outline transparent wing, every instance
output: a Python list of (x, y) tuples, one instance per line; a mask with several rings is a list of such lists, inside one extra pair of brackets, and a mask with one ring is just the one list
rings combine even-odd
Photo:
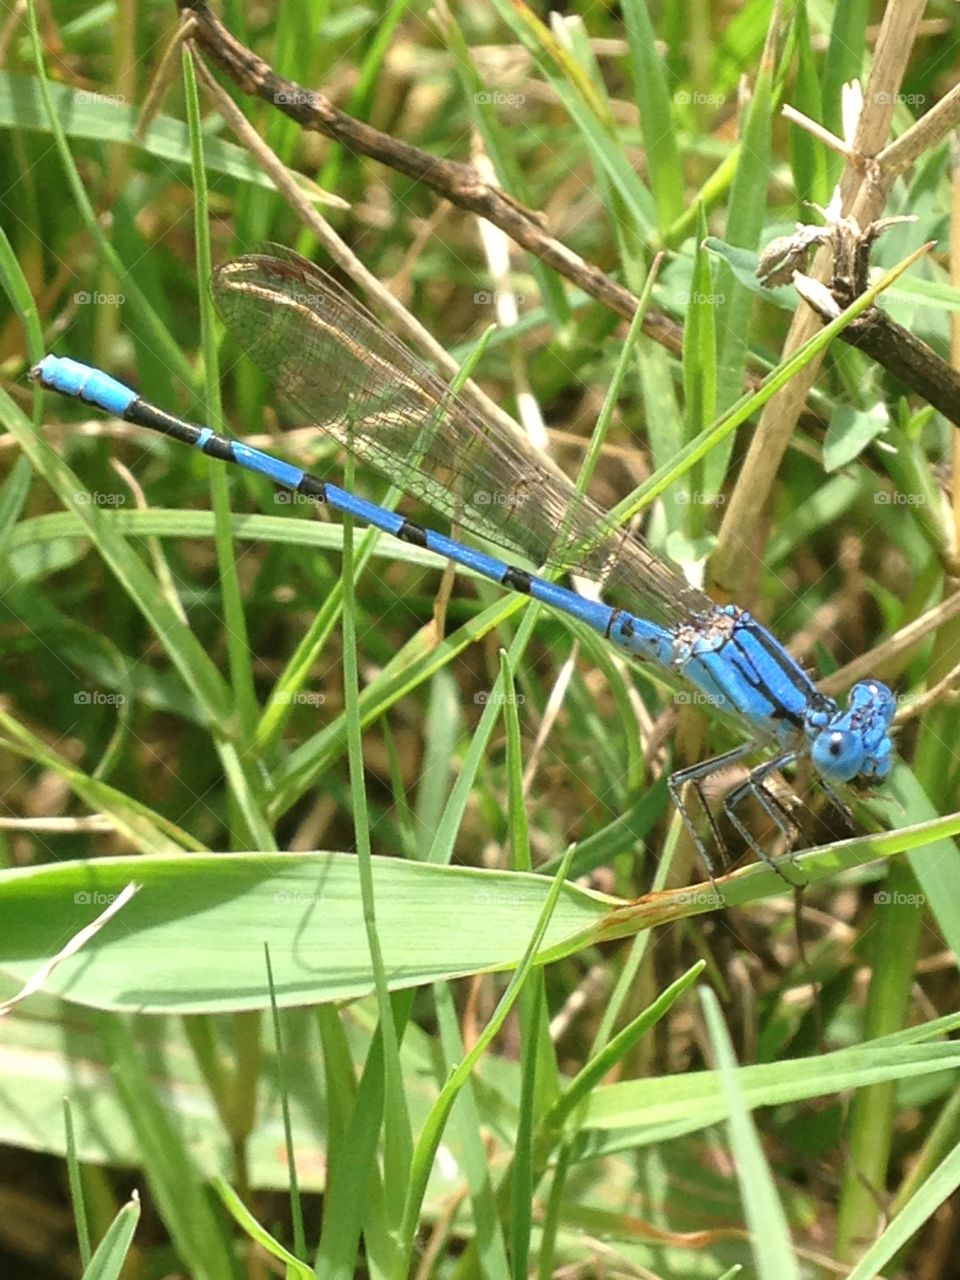
[(249, 355), (302, 416), (405, 491), (467, 529), (538, 563), (580, 573), (631, 599), (623, 601), (633, 610), (653, 612), (666, 622), (712, 607), (710, 601), (654, 556), (638, 539), (615, 527), (593, 501), (581, 495), (554, 465), (479, 413), (391, 335), (329, 275), (288, 250), (283, 256), (249, 255), (224, 264), (213, 273), (211, 288), (218, 313)]

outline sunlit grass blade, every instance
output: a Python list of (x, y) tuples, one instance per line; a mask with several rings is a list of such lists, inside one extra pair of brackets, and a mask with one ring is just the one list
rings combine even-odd
[(578, 129), (591, 157), (605, 172), (624, 203), (636, 229), (648, 232), (653, 228), (655, 212), (651, 196), (630, 165), (603, 106), (603, 101), (587, 75), (542, 22), (521, 0), (495, 0), (497, 11), (517, 37), (534, 56), (541, 71), (554, 88)]
[[(741, 124), (741, 147), (726, 212), (726, 240), (734, 245), (756, 248), (765, 220), (770, 167), (772, 119), (775, 106), (774, 83), (779, 7), (771, 11), (770, 28), (751, 97)], [(717, 309), (718, 358), (717, 403), (722, 410), (740, 396), (749, 348), (749, 323), (752, 304), (750, 296), (731, 276), (722, 272), (718, 287), (724, 297)], [(733, 445), (732, 437), (706, 462), (706, 490), (716, 493), (721, 487)]]
[(130, 1200), (123, 1205), (110, 1225), (83, 1272), (83, 1280), (119, 1280), (128, 1262), (141, 1213), (139, 1197), (135, 1192)]
[(663, 62), (657, 51), (654, 30), (645, 0), (627, 0), (623, 7), (633, 75), (633, 89), (639, 110), (650, 185), (657, 212), (657, 225), (662, 240), (670, 227), (682, 214), (685, 202), (681, 161), (674, 130), (671, 98), (663, 68)]
[(777, 1192), (772, 1171), (765, 1157), (757, 1130), (740, 1088), (738, 1067), (727, 1029), (724, 1025), (716, 995), (707, 987), (701, 993), (708, 1028), (729, 1118), (728, 1125), (729, 1140), (758, 1276), (766, 1280), (799, 1280), (800, 1272), (790, 1237), (786, 1216)]
[(215, 1177), (212, 1184), (224, 1207), (251, 1240), (256, 1242), (268, 1255), (284, 1263), (288, 1280), (317, 1280), (315, 1271), (282, 1245), (261, 1223), (243, 1203), (234, 1190), (223, 1178)]
[(231, 1280), (234, 1274), (230, 1244), (223, 1220), (215, 1213), (202, 1174), (177, 1127), (162, 1105), (138, 1047), (126, 1023), (115, 1017), (101, 1016), (98, 1020), (101, 1035), (112, 1059), (116, 1084), (137, 1134), (141, 1156), (152, 1196), (163, 1211), (165, 1223), (180, 1254), (193, 1275), (209, 1280)]

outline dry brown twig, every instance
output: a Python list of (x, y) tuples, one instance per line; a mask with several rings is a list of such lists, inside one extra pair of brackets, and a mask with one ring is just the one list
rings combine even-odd
[[(472, 212), (621, 317), (632, 319), (639, 301), (632, 292), (547, 233), (541, 215), (519, 204), (475, 165), (438, 157), (380, 131), (340, 111), (326, 95), (278, 75), (265, 61), (233, 37), (203, 0), (177, 0), (191, 37), (243, 92), (259, 96), (305, 128), (334, 138), (353, 152), (370, 157), (426, 185), (453, 205)], [(889, 8), (877, 35), (876, 55), (854, 139), (844, 140), (787, 105), (783, 115), (845, 157), (848, 165), (841, 184), (842, 212), (866, 226), (876, 221), (893, 178), (945, 135), (960, 116), (960, 87), (953, 90), (898, 140), (884, 147), (896, 95), (920, 21), (920, 0)], [(754, 533), (756, 516), (762, 508), (819, 365), (815, 361), (778, 395), (764, 412), (724, 520), (712, 565), (715, 585), (726, 591), (726, 567)], [(653, 306), (644, 317), (644, 333), (676, 354), (682, 350), (682, 327)], [(911, 379), (912, 361), (900, 362), (895, 372), (926, 400), (940, 387), (939, 367)], [(817, 319), (804, 308), (794, 320), (783, 354), (789, 354), (817, 329)], [(878, 358), (892, 358), (878, 335), (873, 352), (861, 328), (840, 336)], [(833, 245), (824, 245), (813, 267), (815, 279), (825, 278)], [(931, 400), (940, 408), (953, 392), (952, 384)], [(748, 374), (745, 385), (753, 391), (760, 380)]]
[[(423, 183), (451, 203), (493, 223), (511, 239), (615, 313), (629, 320), (635, 313), (638, 299), (627, 289), (547, 233), (539, 216), (481, 177), (473, 165), (434, 156), (342, 113), (326, 96), (278, 76), (268, 64), (234, 38), (202, 0), (176, 0), (185, 20), (194, 19), (191, 37), (239, 88), (270, 103), (305, 127), (335, 139), (355, 153), (369, 156)], [(878, 220), (894, 177), (946, 134), (960, 117), (960, 88), (949, 94), (899, 139), (886, 145), (897, 94), (918, 32), (924, 7), (922, 0), (906, 0), (888, 8), (878, 32), (873, 62), (854, 136), (850, 144), (835, 140), (848, 161), (840, 185), (842, 209), (864, 227)], [(711, 568), (714, 584), (722, 594), (736, 581), (743, 548), (750, 543), (797, 421), (820, 367), (815, 360), (766, 404), (725, 514)], [(682, 348), (682, 328), (665, 314), (650, 307), (642, 325), (646, 335), (678, 354)], [(785, 358), (818, 330), (821, 319), (806, 306), (796, 315), (783, 351)], [(809, 273), (813, 278), (827, 280), (831, 271), (832, 245), (823, 245)], [(250, 126), (244, 140), (253, 143)], [(271, 175), (280, 187), (280, 172)], [(442, 352), (433, 353), (443, 365)]]
[[(245, 92), (261, 98), (308, 130), (319, 132), (340, 142), (353, 153), (368, 156), (424, 184), (451, 203), (496, 225), (514, 242), (625, 320), (631, 320), (639, 302), (632, 292), (547, 232), (539, 215), (516, 201), (507, 193), (483, 179), (473, 165), (433, 155), (341, 112), (325, 95), (277, 75), (267, 63), (236, 39), (202, 0), (176, 0), (182, 13), (193, 17), (197, 25), (192, 37), (218, 67)], [(660, 310), (649, 308), (643, 322), (644, 333), (679, 356), (682, 349), (682, 327)]]
[[(952, 101), (935, 117), (933, 132), (929, 125), (917, 134), (920, 123), (907, 133), (915, 135), (909, 145), (884, 149), (899, 91), (925, 7), (923, 0), (907, 0), (886, 8), (857, 126), (840, 186), (842, 210), (865, 228), (880, 217), (892, 182), (906, 155), (912, 154), (918, 138), (927, 146), (949, 131), (958, 104)], [(710, 567), (714, 584), (725, 594), (737, 585), (743, 548), (753, 543), (758, 520), (777, 476), (782, 458), (808, 393), (819, 371), (820, 361), (815, 359), (770, 400), (763, 410), (725, 514)], [(796, 313), (782, 353), (786, 358), (820, 329), (821, 319), (806, 306)], [(824, 244), (816, 256), (810, 275), (823, 282), (830, 278), (832, 247)]]

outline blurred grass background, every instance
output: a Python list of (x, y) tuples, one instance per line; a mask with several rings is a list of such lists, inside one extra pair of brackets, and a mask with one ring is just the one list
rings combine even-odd
[[(363, 805), (351, 785), (340, 613), (342, 532), (258, 481), (68, 403), (35, 400), (24, 373), (47, 348), (103, 367), (169, 410), (218, 425), (203, 319), (205, 234), (215, 262), (275, 240), (326, 261), (314, 240), (199, 93), (203, 165), (191, 153), (191, 88), (175, 51), (157, 115), (141, 141), (132, 130), (176, 25), (174, 5), (58, 3), (38, 13), (45, 83), (22, 15), (4, 28), (0, 158), (7, 309), (0, 345), (8, 392), (81, 482), (39, 480), (8, 435), (0, 507), (4, 837), (9, 868), (172, 848), (354, 850), (360, 823), (376, 853), (483, 867), (516, 866), (522, 828), (533, 866), (553, 866), (572, 844), (574, 872), (624, 899), (649, 889), (671, 828), (662, 773), (732, 743), (726, 730), (546, 611), (533, 621), (488, 584), (459, 577), (451, 587), (430, 558), (380, 540), (357, 580), (352, 604), (363, 717)], [(525, 1263), (706, 1277), (740, 1261), (760, 1274), (813, 1274), (827, 1255), (851, 1260), (878, 1229), (877, 1202), (906, 1203), (912, 1168), (933, 1169), (956, 1143), (956, 1074), (938, 1067), (935, 1019), (957, 1006), (945, 891), (934, 922), (909, 867), (877, 865), (815, 890), (802, 906), (809, 965), (800, 963), (788, 897), (642, 936), (636, 947), (587, 947), (548, 969), (539, 996), (489, 1052), (451, 1168), (436, 1168), (418, 1234), (420, 1274), (522, 1274)], [(563, 18), (502, 3), (360, 5), (223, 6), (225, 24), (287, 78), (321, 89), (347, 112), (435, 155), (482, 163), (566, 245), (640, 293), (656, 251), (666, 250), (651, 302), (686, 329), (682, 356), (641, 335), (629, 361), (591, 493), (611, 507), (633, 491), (780, 359), (794, 299), (762, 296), (750, 277), (757, 250), (828, 201), (843, 161), (778, 114), (783, 101), (841, 133), (840, 85), (866, 75), (884, 6), (683, 3), (563, 6)], [(743, 557), (737, 597), (823, 674), (870, 650), (942, 599), (955, 558), (950, 427), (856, 351), (834, 344)], [(624, 321), (422, 186), (310, 132), (230, 88), (258, 134), (323, 193), (317, 207), (352, 252), (462, 364), (498, 317), (473, 377), (574, 475), (583, 461), (627, 336)], [(201, 1097), (201, 1140), (218, 1154), (197, 1164), (227, 1176), (286, 1242), (281, 1129), (254, 1089), (279, 1090), (269, 1032), (242, 1013), (234, 1021), (83, 1019), (45, 997), (18, 1018), (10, 1090), (36, 1088), (33, 1053), (59, 1063), (29, 1122), (10, 1108), (2, 1130), (12, 1156), (5, 1194), (60, 1213), (61, 1167), (32, 1153), (64, 1151), (58, 1099), (77, 1059), (124, 1064), (116, 1097), (102, 1076), (105, 1140), (88, 1124), (81, 1151), (97, 1240), (129, 1186), (103, 1169), (143, 1161), (153, 1193), (132, 1273), (257, 1274), (221, 1218), (190, 1217), (161, 1153), (176, 1151), (187, 1187), (196, 1153), (181, 1133), (150, 1144), (130, 1116), (161, 1077), (179, 1118)], [(744, 1208), (722, 1128), (698, 1122), (623, 1111), (619, 1131), (556, 1142), (548, 1178), (525, 1146), (560, 1078), (576, 1074), (696, 958), (705, 959), (741, 1063), (795, 1063), (800, 1100), (756, 1114), (797, 1249), (772, 1204)], [(939, 245), (882, 303), (945, 356), (952, 350), (955, 173), (945, 137), (894, 184), (885, 212), (918, 216), (879, 243), (873, 263), (889, 268), (926, 239)], [(304, 1187), (317, 1192), (337, 1156), (365, 1188), (328, 1092), (371, 1061), (376, 1005), (288, 1016), (290, 1067), (317, 1087), (296, 1098), (297, 1141), (312, 1143)], [(503, 982), (487, 977), (417, 994), (400, 1061), (408, 1123), (417, 1134), (446, 1069), (491, 1015)], [(645, 515), (647, 536), (660, 553), (691, 565), (710, 553), (749, 438), (749, 428), (693, 468)], [(673, 1087), (722, 1057), (712, 1013), (690, 997), (607, 1065), (623, 1083), (660, 1085), (654, 1100), (681, 1106)], [(224, 423), (337, 480), (345, 463), (318, 435), (290, 431), (268, 385), (223, 341), (219, 350)], [(958, 13), (946, 2), (927, 6), (892, 113), (897, 135), (955, 88)], [(850, 1119), (842, 1091), (870, 1081), (855, 1072), (819, 1097), (816, 1057), (919, 1022), (929, 1025), (930, 1055), (903, 1060)], [(957, 807), (956, 706), (941, 704), (901, 738), (934, 813)], [(872, 672), (917, 697), (955, 664), (955, 625)], [(23, 1237), (2, 1240), (10, 1275), (76, 1273), (49, 1215)], [(890, 1274), (948, 1276), (957, 1226), (952, 1206)], [(402, 1140), (384, 1164), (383, 1216), (363, 1223), (366, 1267), (391, 1273), (390, 1193)], [(355, 1253), (337, 1237), (327, 1200), (320, 1270), (349, 1274)], [(771, 1170), (747, 1143), (736, 1157), (764, 1187)], [(500, 649), (526, 646), (505, 699)], [(355, 486), (382, 501), (386, 482), (360, 470)], [(682, 845), (673, 878), (701, 878)], [(498, 1189), (514, 1149), (529, 1156)], [(492, 1187), (469, 1165), (487, 1154)], [(764, 1260), (762, 1236), (784, 1247)]]

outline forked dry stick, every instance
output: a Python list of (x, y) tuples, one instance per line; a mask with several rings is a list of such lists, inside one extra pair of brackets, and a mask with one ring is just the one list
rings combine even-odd
[[(235, 38), (212, 12), (204, 0), (176, 0), (181, 11), (194, 17), (196, 25), (190, 36), (239, 88), (264, 100), (308, 130), (319, 132), (341, 143), (353, 153), (368, 156), (425, 185), (451, 203), (493, 223), (515, 242), (610, 310), (628, 320), (635, 314), (638, 300), (633, 293), (545, 230), (541, 215), (529, 209), (483, 178), (473, 165), (432, 154), (374, 128), (338, 109), (325, 94), (305, 87), (276, 73), (265, 61)], [(644, 332), (679, 356), (682, 350), (682, 327), (662, 311), (649, 307), (643, 323)]]
[[(437, 195), (495, 225), (511, 239), (610, 310), (628, 320), (635, 314), (638, 300), (631, 291), (547, 232), (541, 214), (525, 207), (491, 182), (474, 165), (436, 156), (373, 128), (337, 108), (325, 94), (305, 87), (276, 73), (269, 64), (235, 38), (202, 0), (176, 0), (195, 41), (236, 85), (249, 94), (256, 95), (309, 130), (324, 133), (357, 154), (368, 156), (430, 187)], [(861, 197), (878, 210), (890, 178), (949, 127), (960, 109), (960, 90), (953, 91), (897, 141), (871, 159), (864, 147), (879, 136), (876, 126), (861, 128), (855, 143), (848, 145), (786, 107), (784, 113), (848, 157), (848, 172), (861, 187)], [(870, 82), (892, 83), (904, 68), (889, 51), (895, 42), (906, 43), (911, 14), (902, 9), (878, 36), (875, 66), (880, 68)], [(682, 351), (683, 327), (657, 308), (649, 307), (642, 323), (645, 334), (677, 355)], [(943, 410), (943, 400), (923, 358), (915, 372), (908, 352), (895, 371), (913, 390)], [(782, 409), (789, 388), (777, 399), (780, 440), (776, 448), (762, 446), (764, 493), (774, 474), (788, 434)], [(871, 334), (863, 335), (862, 328), (845, 332), (840, 338), (880, 359), (884, 352), (869, 350)], [(796, 344), (797, 335), (816, 323), (806, 311), (795, 320), (787, 350)], [(744, 484), (751, 508), (760, 509), (754, 480)], [(802, 395), (792, 394), (791, 422), (803, 408), (806, 386)], [(746, 532), (741, 512), (728, 513), (725, 530), (736, 524)], [(746, 390), (754, 391), (762, 380), (749, 372), (745, 379)], [(890, 91), (874, 94), (880, 107), (889, 105)], [(760, 422), (764, 432), (772, 415), (769, 411)], [(724, 558), (724, 539), (721, 535), (720, 564)], [(827, 268), (827, 256), (814, 267)], [(878, 112), (863, 112), (873, 121)]]

